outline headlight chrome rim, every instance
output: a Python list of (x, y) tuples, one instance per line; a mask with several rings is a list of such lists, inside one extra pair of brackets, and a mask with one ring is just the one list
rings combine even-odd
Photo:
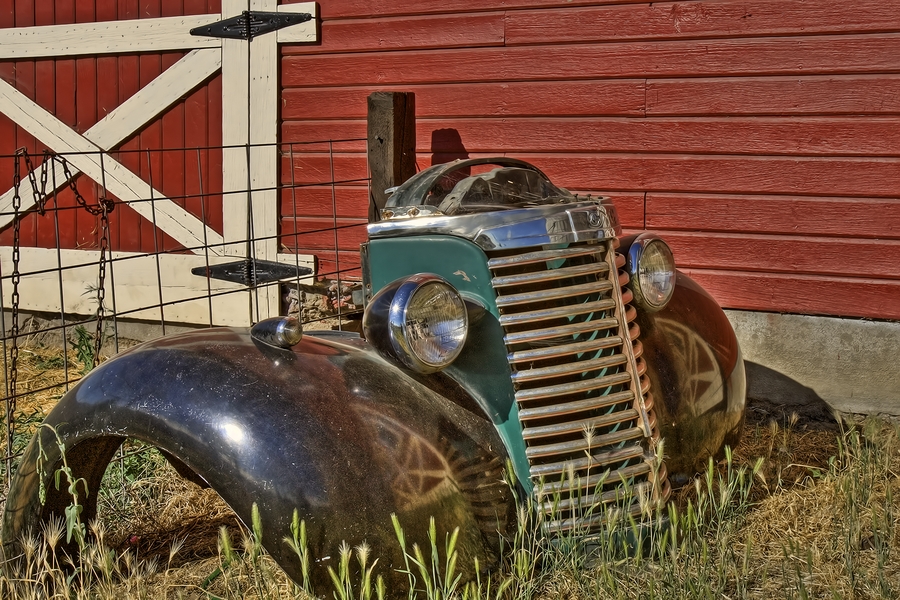
[(467, 338), (469, 322), (466, 302), (454, 286), (436, 274), (420, 273), (403, 278), (387, 286), (379, 292), (367, 308), (363, 321), (366, 338), (386, 356), (395, 359), (403, 366), (418, 373), (427, 374), (441, 370), (452, 364), (462, 351)]
[[(629, 287), (633, 293), (635, 302), (639, 308), (649, 312), (655, 312), (663, 309), (671, 299), (675, 288), (676, 272), (673, 254), (667, 243), (657, 235), (648, 233), (638, 235), (631, 245), (628, 252), (626, 267), (629, 275), (630, 281)], [(663, 277), (653, 284), (648, 281), (651, 269), (656, 271), (655, 275)], [(663, 269), (652, 267), (648, 263), (662, 260), (667, 268)], [(657, 285), (661, 280), (664, 285)]]

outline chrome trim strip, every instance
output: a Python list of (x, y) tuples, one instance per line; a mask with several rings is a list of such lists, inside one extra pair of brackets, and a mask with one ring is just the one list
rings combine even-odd
[(616, 318), (607, 318), (603, 319), (591, 320), (581, 322), (577, 322), (555, 327), (544, 328), (508, 334), (504, 336), (504, 340), (507, 345), (519, 344), (561, 337), (566, 337), (589, 332), (611, 329), (618, 326), (619, 322)]
[(631, 380), (631, 373), (624, 372), (572, 383), (562, 384), (522, 390), (515, 392), (515, 397), (517, 401), (529, 401), (548, 398), (580, 392), (592, 390), (628, 382)]
[(568, 422), (543, 426), (531, 427), (524, 428), (523, 433), (523, 437), (527, 440), (535, 439), (543, 437), (550, 437), (562, 434), (569, 434), (582, 432), (592, 427), (603, 427), (633, 420), (638, 417), (637, 411), (633, 409), (623, 411), (614, 413), (590, 418), (575, 422)]
[[(562, 498), (557, 501), (543, 503), (542, 507), (547, 513), (552, 510), (556, 512), (570, 510), (584, 509), (621, 500), (624, 492), (620, 489), (613, 489), (598, 494), (582, 495), (566, 498)], [(635, 498), (640, 494), (649, 494), (653, 484), (649, 482), (635, 484), (630, 492)], [(560, 524), (559, 527), (570, 520), (551, 521), (551, 524)], [(649, 465), (644, 464), (647, 468), (636, 474), (644, 474), (649, 472)], [(584, 519), (580, 518), (577, 522), (579, 526), (583, 525)], [(565, 488), (561, 491), (569, 492), (569, 488)], [(601, 512), (595, 508), (593, 512)], [(543, 489), (547, 494), (547, 488)]]
[(533, 419), (541, 419), (592, 410), (605, 408), (619, 403), (633, 400), (635, 394), (631, 389), (625, 391), (567, 403), (561, 403), (532, 408), (520, 408), (519, 413), (520, 420), (524, 422)]
[(612, 288), (612, 283), (608, 281), (601, 281), (603, 282), (592, 283), (562, 288), (557, 288), (535, 292), (504, 296), (498, 296), (497, 303), (498, 308), (504, 308), (515, 305), (544, 301), (552, 299), (565, 298), (581, 295), (609, 292)]
[[(544, 464), (533, 465), (530, 470), (532, 477), (538, 477), (566, 473), (570, 467), (576, 470), (590, 468), (623, 461), (630, 458), (642, 457), (645, 451), (638, 443), (623, 448), (619, 448), (587, 457)], [(643, 436), (641, 428), (631, 428), (616, 432), (617, 436), (616, 443)], [(537, 450), (543, 450), (545, 447), (536, 447)], [(586, 448), (578, 448), (579, 451)], [(630, 436), (623, 435), (630, 434)]]
[(531, 273), (494, 277), (492, 281), (493, 288), (506, 287), (517, 285), (537, 283), (550, 281), (594, 274), (601, 274), (608, 271), (608, 266), (603, 263), (588, 263), (590, 264), (579, 265)]
[[(600, 436), (595, 436), (590, 443), (583, 438), (570, 441), (547, 445), (530, 447), (525, 450), (529, 458), (535, 458), (557, 454), (579, 453), (600, 447), (611, 446), (623, 441), (644, 437), (640, 427), (631, 427)], [(600, 455), (594, 454), (594, 465), (607, 464), (613, 461), (597, 459)], [(636, 456), (643, 456), (643, 450), (640, 445), (634, 445)], [(578, 461), (567, 461), (576, 464)]]
[(517, 383), (547, 378), (558, 377), (576, 374), (584, 374), (589, 372), (623, 364), (627, 360), (625, 356), (621, 354), (610, 355), (581, 362), (574, 362), (546, 367), (529, 369), (517, 371), (512, 374), (512, 380)]
[(557, 481), (547, 482), (541, 487), (541, 491), (545, 493), (566, 492), (582, 489), (583, 490), (592, 490), (596, 488), (598, 484), (617, 484), (637, 476), (649, 473), (651, 468), (647, 462), (642, 462), (613, 471), (608, 469), (601, 473), (591, 475), (587, 477), (579, 478), (575, 483), (567, 480), (561, 482)]
[(417, 235), (451, 235), (471, 240), (485, 250), (492, 250), (533, 246), (564, 244), (609, 239), (617, 236), (622, 231), (614, 207), (607, 199), (592, 199), (563, 204), (556, 204), (451, 216), (433, 215), (382, 221), (368, 225), (369, 239), (375, 239)]
[(586, 341), (544, 348), (517, 351), (507, 354), (508, 361), (511, 365), (520, 363), (553, 358), (579, 353), (593, 351), (618, 346), (624, 342), (621, 336), (610, 336), (603, 338), (598, 338)]
[(517, 313), (509, 315), (501, 315), (500, 322), (501, 326), (526, 324), (546, 320), (563, 317), (572, 317), (589, 313), (606, 311), (615, 307), (615, 301), (610, 299), (606, 299), (592, 302), (588, 302), (532, 311)]
[(488, 267), (492, 269), (515, 265), (519, 266), (562, 259), (566, 259), (579, 256), (596, 255), (604, 249), (600, 246), (584, 245), (574, 247), (551, 250), (546, 250), (530, 252), (503, 257), (493, 258), (488, 260)]

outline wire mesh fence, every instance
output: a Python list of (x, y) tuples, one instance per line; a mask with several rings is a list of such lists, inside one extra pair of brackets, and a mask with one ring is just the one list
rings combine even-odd
[[(273, 145), (229, 146), (64, 154), (19, 152), (0, 157), (0, 174), (8, 188), (0, 197), (0, 320), (4, 375), (2, 506), (18, 456), (46, 412), (81, 377), (102, 360), (139, 341), (186, 328), (248, 325), (270, 315), (295, 313), (306, 323), (350, 316), (355, 308), (346, 293), (360, 280), (358, 246), (364, 239), (370, 187), (363, 138)], [(258, 160), (278, 160), (282, 177), (274, 184), (253, 171)], [(230, 168), (244, 169), (247, 184), (239, 189), (223, 189), (222, 173)]]

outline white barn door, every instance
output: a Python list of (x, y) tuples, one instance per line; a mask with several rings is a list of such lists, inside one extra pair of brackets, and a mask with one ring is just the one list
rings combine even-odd
[[(78, 133), (5, 81), (0, 80), (0, 112), (56, 153), (75, 153), (67, 156), (72, 177), (80, 173), (94, 180), (193, 253), (136, 256), (115, 273), (115, 293), (118, 313), (154, 304), (161, 286), (165, 303), (203, 296), (202, 300), (173, 304), (165, 309), (166, 321), (204, 324), (210, 322), (207, 286), (213, 287), (212, 322), (218, 325), (241, 325), (279, 313), (278, 286), (263, 287), (250, 293), (222, 293), (246, 288), (242, 285), (192, 276), (190, 268), (226, 263), (242, 257), (296, 264), (295, 255), (278, 255), (278, 44), (316, 41), (315, 2), (277, 6), (277, 0), (222, 0), (222, 13), (200, 15), (0, 29), (0, 61), (143, 52), (188, 51), (186, 55), (83, 133)], [(100, 161), (99, 152), (115, 149), (220, 70), (222, 74), (222, 133), (224, 149), (222, 158), (223, 232), (215, 231), (107, 154)], [(55, 249), (22, 248), (22, 272), (56, 268), (61, 256), (62, 266), (94, 265), (64, 270), (65, 312), (90, 315), (96, 308), (83, 294), (85, 281), (95, 280), (98, 251), (67, 249), (58, 256)], [(247, 9), (255, 11), (312, 13), (313, 20), (247, 40), (192, 36), (189, 30), (242, 14)], [(60, 311), (59, 275), (49, 272), (22, 278), (19, 291), (21, 310)], [(0, 195), (0, 229), (10, 224), (14, 189)], [(36, 199), (28, 186), (20, 187), (22, 212), (34, 206)], [(11, 273), (11, 248), (0, 248), (0, 271)], [(47, 178), (61, 188), (67, 181), (60, 167)], [(129, 316), (158, 320), (159, 311), (151, 310)], [(9, 305), (10, 286), (4, 286), (4, 304)], [(302, 265), (311, 265), (310, 257), (303, 257)], [(130, 253), (117, 252), (119, 259)], [(247, 239), (255, 240), (249, 249)]]

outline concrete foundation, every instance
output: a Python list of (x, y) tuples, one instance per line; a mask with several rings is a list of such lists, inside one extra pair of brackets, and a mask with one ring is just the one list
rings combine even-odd
[(726, 311), (739, 339), (747, 366), (748, 394), (750, 398), (807, 414), (812, 411), (826, 415), (830, 412), (900, 415), (900, 323), (741, 311)]

